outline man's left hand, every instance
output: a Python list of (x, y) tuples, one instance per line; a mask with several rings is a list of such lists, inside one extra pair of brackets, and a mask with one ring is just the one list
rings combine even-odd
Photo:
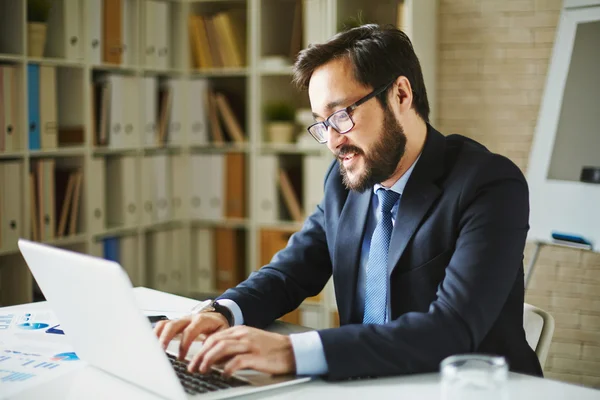
[(229, 376), (240, 369), (251, 369), (271, 374), (295, 374), (295, 360), (291, 343), (289, 336), (269, 332), (241, 325), (229, 328), (210, 335), (204, 342), (201, 350), (193, 358), (187, 367), (190, 372), (208, 373), (212, 365), (225, 363), (224, 368), (224, 375)]

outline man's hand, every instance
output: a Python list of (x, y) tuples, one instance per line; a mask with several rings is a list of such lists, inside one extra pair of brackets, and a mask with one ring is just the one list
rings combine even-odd
[(290, 338), (288, 336), (272, 333), (242, 325), (233, 327), (213, 334), (205, 340), (202, 348), (189, 364), (188, 368), (190, 372), (198, 371), (202, 373), (207, 373), (212, 365), (226, 362), (224, 366), (224, 376), (230, 376), (236, 371), (249, 368), (269, 374), (290, 374), (295, 373), (295, 360)]
[(229, 327), (227, 320), (224, 316), (219, 313), (213, 312), (205, 312), (170, 321), (159, 321), (155, 326), (154, 331), (163, 347), (166, 348), (171, 340), (178, 334), (182, 334), (180, 343), (179, 356), (179, 360), (184, 360), (187, 353), (193, 341), (197, 339), (203, 340), (210, 335), (216, 332), (221, 331)]

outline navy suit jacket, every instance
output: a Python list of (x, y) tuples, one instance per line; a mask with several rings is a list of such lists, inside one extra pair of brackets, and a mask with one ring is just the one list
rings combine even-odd
[(391, 240), (388, 261), (393, 267), (390, 278), (390, 322), (384, 325), (365, 325), (361, 324), (363, 311), (355, 307), (356, 285), (360, 251), (372, 194), (371, 190), (361, 193), (347, 190), (342, 183), (337, 162), (332, 163), (325, 179), (323, 200), (297, 233), (292, 236), (286, 248), (276, 254), (272, 261), (236, 287), (228, 290), (220, 297), (234, 300), (240, 306), (247, 326), (265, 327), (274, 320), (298, 307), (305, 298), (320, 293), (332, 273), (341, 327), (319, 331), (329, 371), (327, 378), (332, 380), (438, 371), (440, 362), (448, 355), (475, 352), (506, 356), (511, 370), (541, 376), (542, 372), (536, 354), (527, 344), (523, 327), (524, 282), (523, 253), (528, 229), (529, 207), (528, 186), (521, 171), (507, 158), (490, 152), (480, 144), (460, 135), (443, 136), (429, 125), (424, 148), (403, 193)]

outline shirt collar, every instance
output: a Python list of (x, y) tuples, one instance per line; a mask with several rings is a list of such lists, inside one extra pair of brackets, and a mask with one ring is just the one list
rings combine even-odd
[(374, 185), (373, 190), (374, 195), (379, 188), (383, 188), (387, 190), (391, 190), (401, 195), (403, 192), (410, 176), (413, 170), (419, 159), (421, 154), (417, 158), (406, 172), (393, 184), (391, 188), (387, 188), (378, 183)]

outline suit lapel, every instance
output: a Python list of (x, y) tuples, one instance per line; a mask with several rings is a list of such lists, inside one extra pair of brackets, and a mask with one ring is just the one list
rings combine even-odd
[(442, 192), (440, 188), (435, 182), (444, 172), (444, 161), (445, 139), (443, 135), (428, 125), (427, 139), (420, 158), (411, 175), (400, 200), (400, 206), (391, 239), (388, 260), (388, 271), (393, 272), (409, 242), (423, 218), (434, 202)]
[(356, 291), (357, 273), (360, 260), (360, 252), (372, 194), (372, 190), (368, 190), (363, 193), (350, 191), (349, 195), (340, 217), (340, 222), (338, 226), (336, 243), (335, 248), (335, 259), (334, 263), (335, 267), (333, 272), (336, 285), (336, 290), (337, 303), (339, 308), (340, 322), (343, 324), (350, 322), (351, 314), (356, 296)]

